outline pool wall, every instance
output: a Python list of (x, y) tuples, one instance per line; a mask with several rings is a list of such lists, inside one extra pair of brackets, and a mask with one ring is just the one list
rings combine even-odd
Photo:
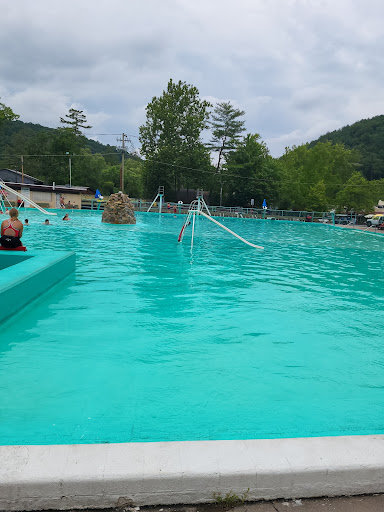
[(118, 506), (188, 504), (214, 502), (217, 495), (225, 496), (229, 491), (250, 501), (327, 496), (334, 496), (384, 492), (384, 435), (289, 439), (135, 443), (88, 445), (0, 446), (0, 510), (31, 510), (85, 508), (104, 508)]
[(0, 251), (0, 323), (10, 317), (43, 293), (62, 280), (69, 274), (75, 270), (75, 253), (66, 251), (57, 252), (57, 251), (45, 250), (47, 251), (31, 251), (27, 253)]

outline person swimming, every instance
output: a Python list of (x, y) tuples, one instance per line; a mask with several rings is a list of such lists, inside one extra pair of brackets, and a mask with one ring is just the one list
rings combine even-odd
[(29, 225), (29, 220), (27, 219), (24, 220), (24, 225)]
[(45, 219), (44, 223), (42, 224), (46, 225), (50, 225), (49, 219)]
[(65, 215), (62, 220), (64, 221), (69, 220), (71, 220), (68, 215), (69, 214), (65, 214)]

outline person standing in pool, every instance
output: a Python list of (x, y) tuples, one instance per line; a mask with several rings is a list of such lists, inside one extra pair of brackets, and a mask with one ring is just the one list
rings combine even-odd
[(25, 219), (24, 224), (25, 226), (29, 226), (29, 220), (27, 219)]
[(18, 220), (18, 216), (19, 212), (16, 208), (10, 208), (9, 213), (10, 219), (4, 220), (1, 225), (1, 234), (0, 243), (2, 247), (9, 248), (14, 248), (22, 246), (21, 239), (23, 231), (23, 224)]

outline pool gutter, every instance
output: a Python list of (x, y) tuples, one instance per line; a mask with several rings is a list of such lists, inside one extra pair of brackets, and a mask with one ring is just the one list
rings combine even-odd
[(231, 492), (250, 500), (347, 495), (384, 492), (384, 435), (358, 436), (256, 440), (169, 442), (78, 445), (16, 446), (0, 446), (0, 511), (87, 508), (103, 508), (127, 505), (191, 504), (215, 501), (215, 496)]

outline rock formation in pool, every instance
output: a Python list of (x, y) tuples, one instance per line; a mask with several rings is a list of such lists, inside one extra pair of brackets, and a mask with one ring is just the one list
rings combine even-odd
[(134, 211), (133, 206), (128, 196), (120, 191), (120, 192), (111, 195), (104, 209), (102, 217), (102, 222), (106, 223), (115, 224), (135, 224), (136, 220)]

